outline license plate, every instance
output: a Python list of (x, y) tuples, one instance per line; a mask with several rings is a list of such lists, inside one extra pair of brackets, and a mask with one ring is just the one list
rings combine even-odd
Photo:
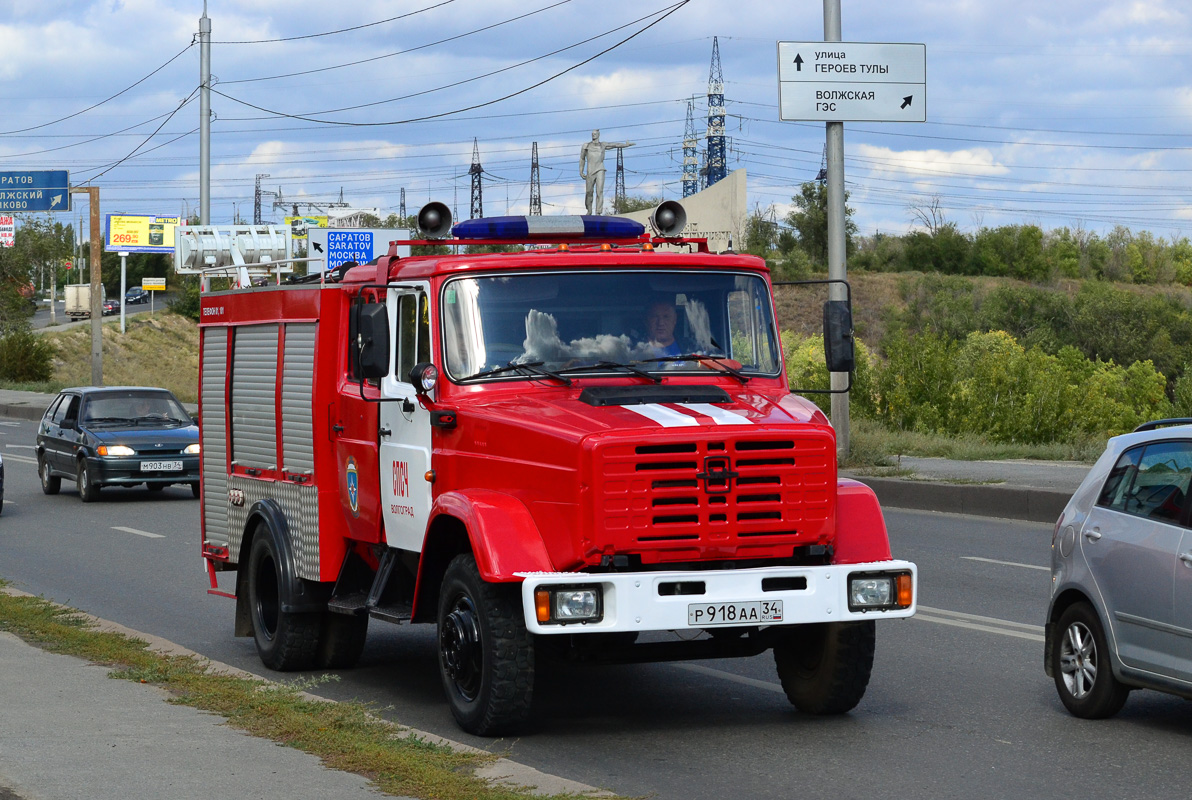
[(160, 472), (171, 471), (180, 471), (184, 468), (182, 461), (142, 461), (140, 464), (140, 471), (156, 471)]
[(720, 625), (745, 625), (775, 623), (783, 621), (783, 605), (781, 600), (766, 601), (713, 603), (693, 603), (688, 606), (688, 620), (690, 625), (702, 627)]

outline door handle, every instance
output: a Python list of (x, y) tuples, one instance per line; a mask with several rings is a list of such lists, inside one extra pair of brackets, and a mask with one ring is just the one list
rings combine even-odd
[(1102, 536), (1098, 529), (1094, 528), (1095, 529), (1089, 530), (1084, 532), (1084, 535), (1090, 542), (1093, 541), (1099, 540)]
[(336, 433), (342, 433), (344, 429), (344, 426), (337, 424), (332, 426), (332, 430)]
[(381, 427), (379, 430), (379, 435), (382, 437), (388, 437), (392, 435), (391, 429), (387, 427)]
[(1192, 567), (1192, 553), (1184, 553), (1179, 556), (1179, 559), (1186, 565)]

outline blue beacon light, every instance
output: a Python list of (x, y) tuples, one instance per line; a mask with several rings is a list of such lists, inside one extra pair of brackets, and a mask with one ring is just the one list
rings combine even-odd
[(506, 216), (468, 220), (457, 224), (451, 229), (454, 237), (460, 239), (506, 239), (513, 240), (560, 237), (607, 238), (637, 238), (645, 232), (645, 225), (623, 217), (590, 215), (570, 215), (566, 216)]

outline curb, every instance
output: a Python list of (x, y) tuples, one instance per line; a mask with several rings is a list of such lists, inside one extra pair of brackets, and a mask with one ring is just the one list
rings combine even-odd
[[(496, 784), (503, 784), (527, 790), (530, 795), (551, 794), (571, 794), (595, 797), (615, 797), (610, 791), (547, 773), (503, 756), (495, 761), (474, 771), (476, 776)], [(58, 603), (53, 603), (83, 618), (97, 631), (120, 634), (146, 642), (150, 649), (167, 655), (193, 657), (203, 662), (216, 673), (274, 683), (271, 679), (212, 659), (161, 637), (141, 632)], [(397, 731), (461, 752), (490, 755), (494, 753), (431, 733), (396, 723), (385, 721)], [(11, 596), (37, 597), (29, 593), (10, 587), (0, 587), (0, 592)], [(333, 703), (338, 701), (301, 691), (302, 698), (316, 702)], [(0, 800), (5, 800), (4, 788), (0, 785)], [(379, 792), (378, 796), (393, 797)]]
[(53, 396), (51, 396), (43, 405), (37, 406), (22, 402), (0, 403), (0, 417), (7, 417), (32, 421), (40, 421), (44, 414), (45, 410)]
[(961, 484), (856, 476), (849, 476), (872, 488), (882, 506), (1047, 523), (1053, 523), (1059, 518), (1072, 493), (1024, 487)]

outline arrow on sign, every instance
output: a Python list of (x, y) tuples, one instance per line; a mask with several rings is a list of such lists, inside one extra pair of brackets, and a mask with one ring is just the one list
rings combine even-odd
[(317, 242), (312, 242), (313, 249), (317, 252), (322, 253), (324, 248)]
[(801, 56), (801, 54), (797, 54), (795, 59), (793, 60), (796, 65), (797, 71), (801, 71), (801, 67), (804, 61)]
[(911, 105), (912, 101), (913, 95), (911, 96), (906, 96), (903, 98), (903, 102), (900, 108), (904, 109)]
[(51, 200), (50, 207), (51, 209), (60, 204), (62, 200), (62, 195), (54, 195)]

